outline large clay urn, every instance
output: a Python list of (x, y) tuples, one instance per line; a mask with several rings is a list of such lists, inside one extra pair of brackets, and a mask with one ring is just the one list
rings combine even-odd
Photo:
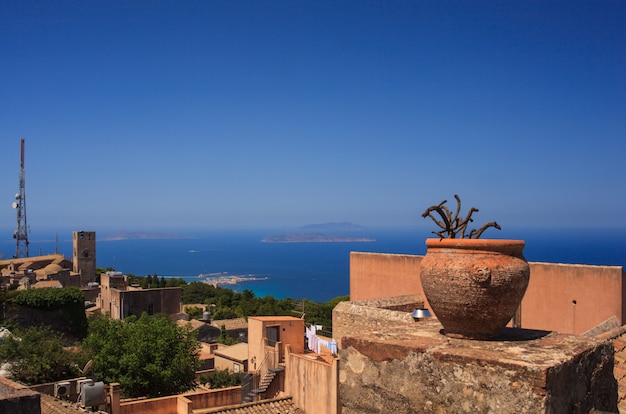
[(438, 239), (426, 239), (427, 252), (421, 263), (420, 274), (423, 291), (435, 315), (444, 327), (444, 334), (455, 338), (478, 339), (484, 340), (494, 338), (507, 324), (512, 318), (524, 295), (529, 281), (530, 270), (522, 252), (526, 242), (520, 240), (466, 239), (447, 238)]

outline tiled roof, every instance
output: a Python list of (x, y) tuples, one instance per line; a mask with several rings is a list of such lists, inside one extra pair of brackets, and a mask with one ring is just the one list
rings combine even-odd
[(304, 412), (295, 406), (291, 397), (284, 398), (280, 398), (265, 400), (257, 402), (241, 404), (203, 410), (194, 410), (194, 414), (303, 414)]
[(243, 318), (237, 318), (233, 319), (213, 320), (212, 325), (220, 329), (224, 325), (226, 330), (247, 329), (248, 325), (247, 321)]
[(63, 286), (61, 282), (57, 280), (48, 280), (44, 281), (40, 281), (30, 286), (33, 288), (62, 288)]
[(206, 325), (206, 323), (198, 320), (193, 319), (188, 321), (179, 319), (176, 322), (178, 326), (183, 327), (190, 326), (192, 330), (196, 330), (205, 325)]
[(40, 404), (41, 408), (41, 414), (76, 414), (80, 413), (83, 414), (87, 412), (87, 409), (79, 407), (77, 404), (65, 401), (58, 399), (46, 394), (42, 393), (40, 394), (41, 402)]

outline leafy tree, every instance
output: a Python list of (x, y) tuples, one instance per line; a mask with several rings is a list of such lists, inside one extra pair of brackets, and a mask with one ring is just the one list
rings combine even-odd
[(239, 317), (239, 315), (232, 308), (228, 307), (222, 307), (218, 309), (217, 310), (212, 317), (214, 320), (233, 319)]
[(58, 329), (58, 323), (54, 324), (57, 329), (66, 332), (70, 335), (80, 338), (84, 337), (87, 332), (87, 322), (84, 305), (85, 300), (84, 295), (80, 289), (76, 287), (59, 288), (30, 289), (26, 290), (17, 295), (14, 300), (16, 304), (27, 308), (38, 309), (44, 311), (59, 311), (62, 313), (61, 320), (62, 318), (64, 328)]
[(166, 286), (164, 287), (181, 287), (187, 284), (187, 282), (183, 279), (179, 277), (180, 278), (171, 278), (166, 281)]
[(199, 377), (199, 383), (204, 385), (208, 385), (210, 389), (226, 388), (227, 387), (237, 386), (241, 384), (241, 375), (238, 373), (233, 373), (226, 369), (224, 370), (216, 370), (203, 375)]
[(227, 334), (227, 331), (225, 325), (221, 326), (220, 336), (217, 342), (224, 345), (233, 345), (237, 343), (238, 343), (238, 341)]
[(200, 282), (192, 282), (182, 287), (182, 299), (183, 303), (204, 303), (208, 304), (212, 303), (216, 303), (212, 298), (216, 297), (218, 288), (208, 284)]
[(124, 394), (129, 397), (157, 397), (175, 394), (189, 390), (195, 385), (195, 372), (199, 367), (199, 343), (189, 329), (180, 327), (163, 315), (149, 316), (144, 313), (140, 318), (130, 317), (122, 321), (101, 317), (90, 318), (90, 333), (83, 343), (86, 353), (92, 357), (94, 362), (94, 374), (106, 382), (119, 382)]
[(65, 349), (62, 335), (48, 327), (31, 327), (25, 330), (17, 330), (4, 343), (0, 343), (0, 360), (11, 362), (10, 373), (15, 380), (31, 385), (52, 382), (76, 377), (81, 374), (79, 366), (83, 366), (86, 359), (80, 354)]
[(184, 308), (184, 312), (188, 314), (189, 318), (194, 319), (199, 319), (202, 317), (203, 313), (203, 309), (201, 309), (195, 306), (185, 306)]

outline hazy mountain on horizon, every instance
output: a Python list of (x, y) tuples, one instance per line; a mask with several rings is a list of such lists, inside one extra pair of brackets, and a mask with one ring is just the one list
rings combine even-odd
[(339, 231), (343, 232), (352, 231), (362, 231), (366, 229), (364, 227), (350, 222), (328, 222), (330, 223), (312, 224), (304, 225), (298, 229), (306, 232), (313, 231), (332, 231), (336, 232)]

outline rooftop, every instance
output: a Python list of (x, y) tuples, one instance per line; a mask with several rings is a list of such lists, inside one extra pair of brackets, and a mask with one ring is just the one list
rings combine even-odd
[(237, 318), (233, 319), (213, 320), (212, 325), (220, 329), (224, 325), (226, 330), (247, 329), (248, 325), (247, 321), (243, 318)]
[(220, 348), (218, 350), (214, 351), (214, 355), (219, 356), (225, 357), (232, 360), (241, 361), (239, 362), (247, 361), (248, 357), (248, 343), (239, 343), (228, 347)]
[(303, 411), (299, 409), (295, 406), (291, 397), (285, 398), (278, 398), (261, 401), (259, 402), (247, 403), (217, 408), (213, 408), (202, 410), (194, 410), (194, 414), (278, 414), (303, 414)]

